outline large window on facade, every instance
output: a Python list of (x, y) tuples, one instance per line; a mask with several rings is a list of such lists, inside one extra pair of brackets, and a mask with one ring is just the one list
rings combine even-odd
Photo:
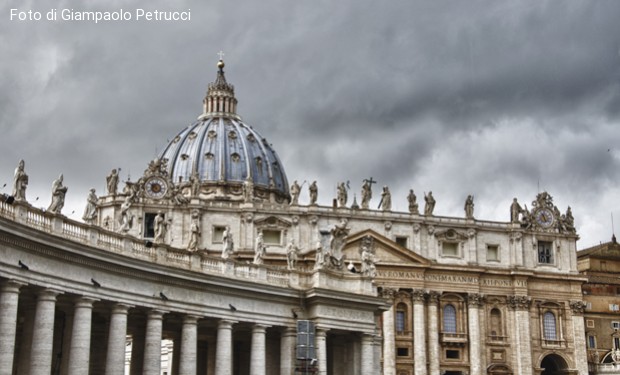
[(553, 262), (553, 257), (552, 244), (551, 242), (543, 241), (538, 241), (538, 262), (541, 264), (552, 264)]
[(456, 310), (454, 306), (449, 304), (444, 307), (443, 314), (443, 324), (444, 332), (449, 333), (457, 333), (457, 327)]
[(502, 336), (502, 330), (501, 313), (499, 309), (495, 308), (493, 308), (490, 312), (490, 336), (493, 338), (497, 338)]
[(403, 333), (405, 332), (407, 328), (406, 324), (407, 308), (405, 304), (401, 303), (397, 305), (395, 319), (395, 330), (399, 333)]
[(555, 315), (551, 312), (544, 312), (543, 319), (543, 335), (546, 340), (557, 340), (556, 319)]

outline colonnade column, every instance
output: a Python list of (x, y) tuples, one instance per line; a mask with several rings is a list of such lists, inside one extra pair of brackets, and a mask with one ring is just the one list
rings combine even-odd
[(120, 303), (113, 306), (111, 313), (108, 340), (105, 375), (115, 375), (124, 373), (127, 329), (127, 317), (129, 306)]
[(252, 329), (251, 353), (250, 368), (250, 375), (266, 375), (266, 326), (258, 324), (255, 324)]
[(481, 375), (481, 359), (480, 336), (479, 311), (480, 306), (482, 303), (482, 295), (478, 294), (469, 294), (467, 299), (468, 311), (468, 327), (469, 337), (470, 361), (470, 375)]
[(438, 304), (440, 293), (431, 290), (428, 295), (428, 351), (429, 371), (429, 375), (440, 375), (440, 369), (439, 365), (440, 361), (439, 350), (439, 330), (440, 324), (438, 320)]
[(318, 375), (327, 375), (327, 341), (326, 343), (327, 330), (325, 329), (317, 328), (315, 332), (315, 344), (317, 357), (318, 371)]
[(232, 375), (232, 361), (233, 357), (232, 353), (233, 349), (232, 344), (232, 326), (235, 322), (227, 320), (220, 320), (218, 324), (217, 339), (215, 373), (217, 375)]
[(80, 297), (75, 301), (75, 305), (69, 355), (68, 372), (69, 375), (78, 375), (89, 373), (90, 357), (91, 329), (92, 323), (92, 310), (95, 299), (84, 297)]
[(364, 333), (361, 338), (361, 375), (375, 375), (374, 368), (374, 337), (372, 334), (368, 334)]
[(383, 325), (382, 329), (383, 331), (383, 375), (395, 375), (395, 346), (394, 323), (394, 296), (395, 290), (385, 288), (382, 293), (382, 297), (389, 299), (390, 308), (382, 314)]
[(415, 359), (414, 368), (414, 375), (426, 375), (427, 373), (426, 338), (425, 308), (424, 304), (425, 300), (425, 292), (422, 290), (413, 290), (412, 294), (413, 310), (413, 334)]
[(186, 315), (183, 320), (181, 343), (179, 370), (179, 375), (195, 375), (197, 370), (197, 327), (198, 317), (196, 316)]
[(12, 280), (7, 280), (1, 284), (0, 295), (0, 370), (6, 371), (10, 375), (12, 372), (13, 366), (15, 345), (19, 294), (19, 289), (25, 284)]
[(516, 358), (517, 360), (515, 373), (522, 375), (532, 375), (532, 364), (530, 324), (529, 309), (532, 300), (529, 297), (521, 295), (509, 296), (508, 302), (515, 311), (515, 334), (517, 343), (516, 352)]
[(294, 353), (296, 345), (296, 329), (287, 327), (284, 330), (281, 335), (280, 362), (280, 375), (292, 375), (295, 365), (295, 360)]
[(48, 289), (44, 289), (38, 293), (32, 339), (30, 365), (30, 375), (49, 375), (51, 372), (55, 314), (56, 298), (59, 292)]
[(143, 372), (144, 375), (160, 375), (161, 369), (161, 350), (162, 334), (163, 316), (164, 312), (159, 310), (150, 310), (147, 315), (147, 319), (145, 341)]

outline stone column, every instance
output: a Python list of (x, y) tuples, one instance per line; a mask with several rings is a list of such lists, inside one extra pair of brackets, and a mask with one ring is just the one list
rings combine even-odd
[(296, 345), (296, 331), (294, 328), (290, 328), (286, 327), (281, 335), (280, 354), (280, 375), (293, 375), (293, 371), (295, 367), (295, 358), (294, 354)]
[(251, 355), (250, 366), (250, 375), (266, 375), (266, 326), (258, 324), (255, 324), (252, 329)]
[(38, 293), (33, 332), (30, 363), (30, 375), (48, 375), (51, 373), (53, 342), (56, 298), (59, 292), (48, 289), (44, 289)]
[(161, 352), (162, 334), (163, 316), (164, 312), (159, 310), (150, 310), (147, 315), (147, 320), (145, 340), (144, 358), (143, 367), (143, 375), (160, 375), (161, 369)]
[(374, 361), (373, 374), (381, 374), (382, 370), (381, 369), (381, 356), (382, 350), (381, 346), (383, 340), (381, 336), (377, 335), (375, 335), (373, 339), (373, 351)]
[(517, 345), (516, 350), (516, 366), (515, 373), (522, 375), (532, 375), (532, 362), (531, 343), (530, 324), (529, 309), (531, 302), (530, 297), (519, 295), (515, 295), (513, 296), (509, 296), (508, 301), (510, 305), (515, 311), (515, 333)]
[(383, 375), (395, 375), (395, 356), (394, 313), (394, 297), (395, 289), (383, 289), (382, 296), (389, 299), (390, 308), (382, 314), (383, 326)]
[(575, 352), (574, 356), (576, 369), (578, 370), (579, 374), (588, 374), (587, 352), (584, 331), (585, 333), (584, 318), (583, 316), (586, 305), (584, 301), (571, 301), (570, 305), (572, 312), (573, 333)]
[(439, 331), (438, 310), (438, 304), (440, 293), (433, 291), (431, 291), (428, 296), (428, 349), (429, 371), (429, 375), (440, 375), (440, 369), (439, 365), (440, 361)]
[(323, 329), (317, 328), (315, 334), (315, 344), (317, 356), (318, 372), (319, 375), (327, 375), (327, 341), (326, 343), (327, 330)]
[(92, 315), (93, 304), (96, 300), (86, 297), (80, 297), (75, 302), (74, 316), (69, 355), (68, 374), (75, 375), (88, 374), (90, 362), (90, 349), (91, 337)]
[(371, 334), (362, 334), (361, 341), (361, 375), (376, 375), (374, 371), (374, 347), (373, 349), (374, 336)]
[(120, 303), (113, 306), (111, 313), (108, 340), (105, 375), (112, 375), (123, 374), (125, 369), (125, 354), (126, 346), (127, 324), (127, 317), (129, 306)]
[(15, 348), (17, 317), (19, 294), (19, 289), (26, 284), (12, 280), (7, 280), (2, 283), (0, 287), (0, 373), (9, 375), (12, 374)]
[(232, 362), (233, 358), (232, 335), (232, 326), (235, 322), (227, 320), (220, 320), (218, 324), (215, 371), (215, 375), (232, 375)]
[(414, 375), (427, 375), (426, 337), (426, 329), (425, 308), (424, 304), (425, 296), (425, 292), (422, 290), (413, 290), (412, 294), (413, 310), (413, 329), (414, 351), (414, 356), (415, 360), (414, 367)]
[(195, 375), (197, 370), (197, 325), (198, 317), (189, 315), (184, 317), (183, 322), (181, 342), (181, 347), (179, 369), (178, 375)]
[(470, 375), (481, 375), (481, 351), (480, 344), (481, 340), (480, 335), (479, 308), (483, 301), (483, 296), (479, 294), (469, 294), (467, 302), (468, 306), (468, 322), (469, 340), (470, 368)]

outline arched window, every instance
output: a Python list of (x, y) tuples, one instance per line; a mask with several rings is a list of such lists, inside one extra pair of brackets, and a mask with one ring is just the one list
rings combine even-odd
[(543, 335), (546, 340), (557, 340), (556, 321), (556, 316), (551, 312), (549, 311), (544, 313), (543, 318), (543, 331), (544, 329)]
[(443, 324), (444, 332), (449, 333), (456, 333), (457, 329), (456, 310), (454, 306), (449, 304), (444, 307), (443, 312)]
[(403, 303), (399, 303), (396, 308), (395, 323), (395, 328), (396, 332), (403, 334), (405, 330), (406, 332), (407, 326), (407, 306)]
[(501, 313), (499, 309), (495, 308), (493, 308), (490, 312), (490, 334), (493, 338), (497, 338), (503, 336), (501, 317)]

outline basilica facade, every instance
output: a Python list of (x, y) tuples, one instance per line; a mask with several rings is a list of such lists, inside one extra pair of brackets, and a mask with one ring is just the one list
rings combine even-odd
[[(157, 158), (147, 163), (141, 178), (120, 185), (116, 169), (107, 176), (107, 193), (99, 198), (91, 191), (81, 223), (62, 216), (65, 188), (61, 177), (54, 183), (52, 204), (45, 212), (30, 205), (26, 196), (28, 177), (24, 161), (15, 170), (14, 191), (0, 200), (0, 332), (0, 374), (162, 374), (162, 339), (170, 343), (170, 374), (281, 374), (385, 375), (496, 374), (588, 374), (581, 287), (585, 279), (577, 273), (575, 228), (570, 207), (562, 214), (546, 191), (532, 198), (530, 211), (514, 199), (506, 223), (476, 219), (473, 198), (468, 196), (463, 217), (445, 217), (433, 215), (435, 200), (429, 192), (421, 208), (413, 191), (409, 195), (409, 212), (393, 212), (389, 187), (382, 187), (380, 210), (369, 209), (374, 181), (364, 181), (359, 201), (350, 201), (347, 187), (341, 183), (332, 206), (317, 205), (319, 187), (313, 182), (306, 189), (288, 181), (282, 161), (266, 139), (239, 117), (234, 89), (224, 76), (224, 62), (220, 60), (215, 81), (209, 84), (199, 119), (178, 133)], [(308, 194), (308, 204), (300, 204), (300, 194)]]

